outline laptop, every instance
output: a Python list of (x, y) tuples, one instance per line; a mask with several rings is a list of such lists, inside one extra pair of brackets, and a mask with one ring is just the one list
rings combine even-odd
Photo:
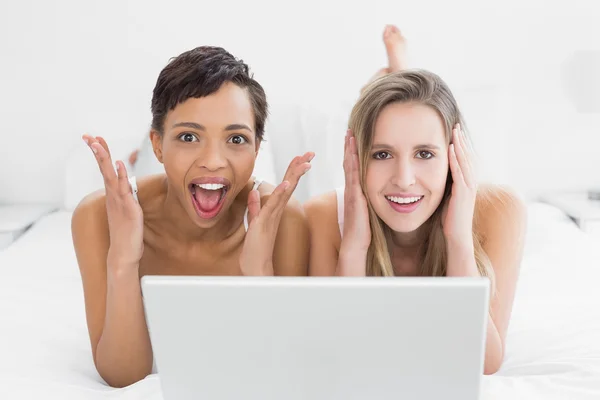
[(414, 277), (407, 278), (297, 277), (230, 277), (146, 276), (141, 280), (147, 321), (164, 400), (368, 400), (407, 399), (440, 400), (478, 400), (483, 370), (489, 299), (489, 280), (485, 278), (454, 278)]

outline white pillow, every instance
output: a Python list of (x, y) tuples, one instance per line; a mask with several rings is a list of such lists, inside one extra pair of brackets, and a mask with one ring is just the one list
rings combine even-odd
[[(63, 200), (62, 209), (69, 211), (73, 211), (82, 199), (87, 195), (93, 192), (104, 188), (104, 184), (102, 176), (96, 160), (90, 148), (79, 138), (70, 152), (65, 163), (64, 181), (65, 189)], [(130, 174), (130, 170), (126, 161), (131, 150), (131, 146), (125, 138), (119, 141), (114, 138), (107, 138), (109, 144), (113, 161), (122, 160), (128, 169), (128, 174)]]
[[(131, 169), (132, 172), (136, 177), (140, 177), (160, 173), (164, 173), (164, 166), (157, 159), (153, 150), (151, 141), (149, 136), (147, 136), (140, 147), (136, 163)], [(268, 141), (263, 141), (257, 158), (255, 163), (254, 174), (257, 178), (273, 184), (277, 184), (275, 170), (270, 142)]]
[(65, 190), (63, 198), (63, 208), (68, 211), (73, 211), (82, 199), (91, 192), (104, 188), (103, 179), (96, 161), (90, 149), (82, 141), (80, 145), (76, 146), (70, 153), (66, 161), (64, 178)]
[(261, 144), (259, 152), (256, 160), (253, 174), (259, 179), (267, 182), (271, 184), (276, 185), (280, 183), (277, 177), (273, 155), (273, 151), (271, 143), (266, 137)]
[(165, 172), (164, 169), (163, 164), (158, 161), (153, 151), (152, 144), (149, 135), (146, 135), (139, 149), (136, 161), (134, 165), (129, 167), (135, 177), (141, 177)]

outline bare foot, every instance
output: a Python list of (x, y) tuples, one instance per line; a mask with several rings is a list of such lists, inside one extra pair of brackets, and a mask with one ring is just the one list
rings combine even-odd
[(386, 48), (388, 59), (388, 68), (390, 72), (394, 72), (406, 69), (407, 67), (406, 44), (406, 40), (402, 35), (399, 29), (393, 25), (386, 25), (383, 34), (383, 40)]
[(406, 41), (397, 27), (393, 25), (386, 25), (383, 34), (383, 40), (385, 45), (388, 58), (388, 67), (379, 69), (370, 79), (367, 84), (361, 88), (361, 94), (365, 90), (367, 86), (375, 80), (390, 73), (391, 73), (407, 69)]

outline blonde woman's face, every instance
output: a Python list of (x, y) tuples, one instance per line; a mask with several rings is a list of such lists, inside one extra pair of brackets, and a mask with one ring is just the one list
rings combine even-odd
[(443, 196), (449, 169), (448, 162), (448, 147), (443, 120), (431, 107), (415, 103), (393, 103), (384, 108), (376, 121), (372, 148), (369, 153), (366, 177), (366, 189), (367, 195), (376, 213), (395, 232), (413, 232), (427, 221), (440, 204)]

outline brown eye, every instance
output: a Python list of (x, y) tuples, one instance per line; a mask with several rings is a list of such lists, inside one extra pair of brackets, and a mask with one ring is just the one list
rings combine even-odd
[(417, 154), (417, 158), (424, 159), (429, 159), (433, 157), (433, 155), (431, 152), (427, 151), (419, 151)]
[(246, 138), (245, 137), (240, 135), (238, 135), (231, 137), (229, 140), (229, 142), (237, 145), (246, 143), (247, 142), (248, 142)]
[(179, 136), (179, 139), (185, 142), (192, 142), (197, 141), (197, 140), (196, 136), (190, 133), (183, 133), (183, 134)]
[(382, 151), (383, 152), (378, 152), (373, 155), (373, 158), (378, 160), (382, 160), (386, 159), (391, 158), (391, 156), (388, 152)]

